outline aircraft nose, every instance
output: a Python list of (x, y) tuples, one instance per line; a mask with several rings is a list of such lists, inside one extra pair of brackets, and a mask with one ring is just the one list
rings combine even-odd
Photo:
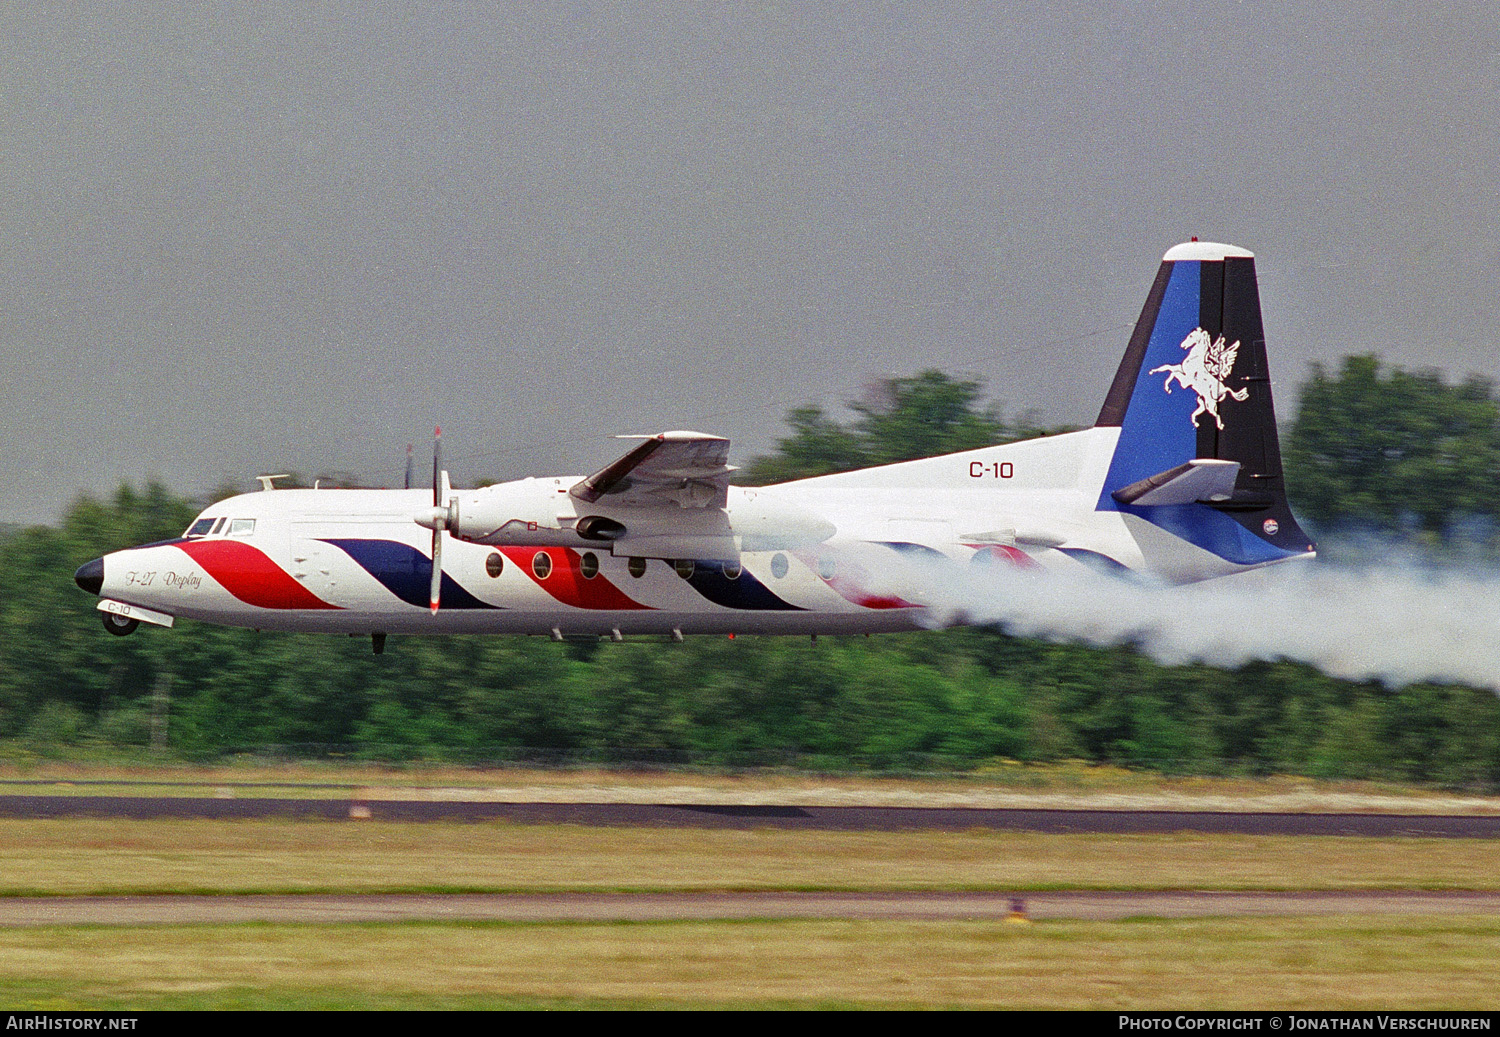
[(91, 594), (96, 595), (100, 593), (104, 577), (104, 559), (100, 557), (87, 562), (75, 571), (75, 581), (80, 588)]

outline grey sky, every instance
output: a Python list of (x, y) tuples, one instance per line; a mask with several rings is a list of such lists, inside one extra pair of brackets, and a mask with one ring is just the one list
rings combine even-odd
[(788, 407), (813, 400), (835, 407), (873, 379), (932, 367), (981, 377), (1010, 414), (1033, 407), (1049, 422), (1092, 420), (1163, 250), (1194, 233), (1256, 250), (1281, 413), (1289, 414), (1309, 363), (1372, 350), (1401, 365), (1500, 377), (1495, 271), (1500, 262), (1500, 10), (1489, 4), (835, 4), (635, 5), (579, 4), (8, 5), (0, 10), (0, 521), (52, 521), (73, 496), (155, 476), (185, 494), (266, 471), (348, 471), (375, 484), (399, 484), (407, 441), (424, 457), (433, 424), (441, 423), (456, 479), (590, 470), (620, 452), (611, 434), (688, 427), (733, 436), (737, 460), (771, 448)]

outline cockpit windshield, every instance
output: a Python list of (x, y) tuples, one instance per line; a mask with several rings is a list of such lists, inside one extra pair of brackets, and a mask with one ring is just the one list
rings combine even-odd
[(194, 538), (221, 535), (241, 537), (252, 535), (257, 521), (252, 518), (228, 518), (224, 516), (216, 517), (200, 517), (193, 522), (183, 535), (186, 538)]

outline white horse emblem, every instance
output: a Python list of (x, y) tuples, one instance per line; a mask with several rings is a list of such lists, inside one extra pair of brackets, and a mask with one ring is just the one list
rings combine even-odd
[(1240, 341), (1226, 346), (1222, 335), (1213, 341), (1203, 328), (1196, 328), (1182, 342), (1180, 347), (1189, 353), (1180, 364), (1160, 366), (1151, 370), (1149, 374), (1168, 373), (1164, 387), (1167, 393), (1172, 393), (1171, 384), (1174, 379), (1185, 389), (1191, 389), (1199, 396), (1199, 404), (1190, 419), (1195, 426), (1199, 416), (1207, 412), (1212, 416), (1221, 431), (1225, 426), (1217, 409), (1226, 394), (1243, 403), (1249, 394), (1247, 389), (1231, 390), (1224, 384), (1236, 362)]

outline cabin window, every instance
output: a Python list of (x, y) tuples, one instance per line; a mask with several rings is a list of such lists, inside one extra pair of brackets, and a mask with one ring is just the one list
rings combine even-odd
[(184, 534), (185, 537), (199, 537), (208, 535), (211, 529), (214, 524), (214, 520), (210, 518), (202, 518), (195, 521)]
[(635, 578), (643, 577), (647, 569), (647, 560), (639, 557), (630, 557), (628, 564), (628, 571), (630, 575)]
[(832, 580), (836, 573), (836, 567), (835, 560), (831, 557), (825, 556), (818, 559), (818, 572), (820, 577), (825, 580)]
[(229, 536), (248, 536), (252, 534), (254, 530), (256, 521), (255, 519), (238, 518), (230, 520), (227, 532)]
[(550, 574), (552, 567), (550, 556), (546, 551), (540, 551), (533, 557), (532, 568), (534, 574), (538, 580), (546, 579)]
[(721, 570), (726, 579), (733, 581), (738, 580), (742, 572), (741, 564), (732, 562), (724, 564)]
[(693, 576), (695, 569), (695, 564), (693, 560), (689, 559), (679, 559), (674, 561), (674, 569), (681, 578), (688, 579)]
[(599, 568), (599, 563), (597, 555), (592, 552), (586, 552), (581, 556), (579, 567), (582, 575), (584, 579), (592, 579), (598, 574)]
[(488, 555), (485, 564), (485, 568), (488, 575), (493, 578), (497, 578), (503, 573), (503, 557), (497, 552), (493, 552)]
[(771, 563), (771, 572), (774, 578), (781, 579), (785, 577), (789, 570), (789, 563), (786, 555), (779, 552), (773, 556)]

